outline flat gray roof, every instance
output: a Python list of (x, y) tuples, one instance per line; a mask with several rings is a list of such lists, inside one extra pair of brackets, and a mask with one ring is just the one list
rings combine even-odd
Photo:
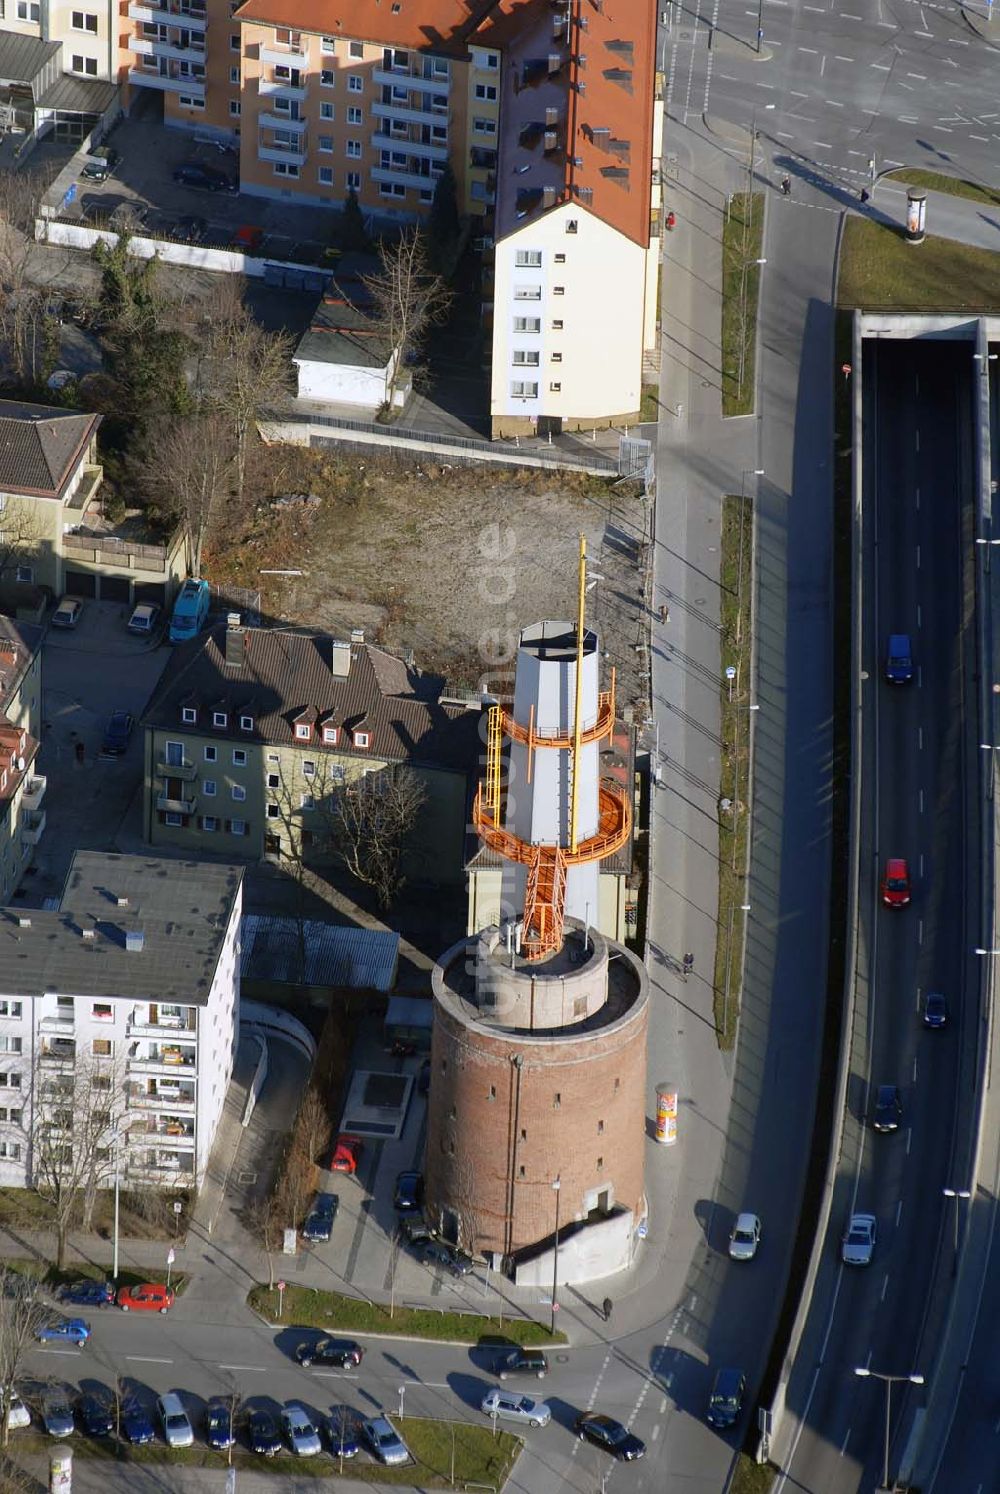
[[(241, 867), (160, 858), (77, 851), (71, 864), (59, 908), (52, 910), (9, 907), (0, 910), (0, 991), (13, 996), (38, 996), (54, 992), (61, 995), (162, 1001), (192, 1005), (206, 1004), (243, 871)], [(83, 929), (93, 929), (93, 937), (84, 937)], [(128, 898), (127, 906), (117, 906), (120, 898)]]

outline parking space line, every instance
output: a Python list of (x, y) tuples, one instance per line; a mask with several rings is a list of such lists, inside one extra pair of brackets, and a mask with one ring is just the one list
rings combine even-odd
[(132, 1362), (161, 1364), (170, 1365), (174, 1363), (173, 1359), (142, 1356), (125, 1356), (127, 1362)]

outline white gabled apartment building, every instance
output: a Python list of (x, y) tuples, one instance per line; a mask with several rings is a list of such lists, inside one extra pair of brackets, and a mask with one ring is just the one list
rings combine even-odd
[(477, 32), (477, 40), (495, 45), (503, 53), (494, 243), (491, 417), (494, 437), (583, 429), (636, 421), (640, 407), (644, 350), (654, 346), (659, 266), (659, 148), (654, 139), (662, 125), (655, 70), (656, 6), (652, 0), (566, 0), (566, 4), (518, 5), (502, 0)]
[(116, 1164), (122, 1184), (194, 1188), (204, 1179), (233, 1067), (239, 1024), (239, 937), (243, 869), (227, 865), (91, 852), (75, 853), (58, 909), (0, 908), (0, 1186), (34, 1186), (39, 1175), (38, 1127), (45, 1127), (50, 1158), (54, 1127), (70, 1168), (81, 1106), (100, 1109), (105, 1132), (96, 1138), (94, 1166), (101, 1187), (111, 1184)]

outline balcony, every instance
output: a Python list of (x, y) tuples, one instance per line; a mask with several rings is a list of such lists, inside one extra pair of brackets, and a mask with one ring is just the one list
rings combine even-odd
[(184, 1148), (195, 1145), (195, 1124), (193, 1118), (176, 1117), (168, 1115), (159, 1115), (133, 1119), (129, 1124), (128, 1133), (130, 1143), (146, 1145), (148, 1137), (162, 1137), (170, 1139), (170, 1144)]
[(98, 464), (85, 464), (81, 471), (79, 481), (66, 502), (65, 507), (68, 512), (85, 513), (96, 496), (103, 482), (103, 466)]
[(165, 793), (157, 795), (156, 802), (156, 807), (158, 811), (177, 813), (187, 816), (191, 815), (195, 812), (198, 802), (196, 795), (189, 798), (175, 798)]
[(427, 78), (402, 71), (388, 70), (376, 67), (372, 72), (372, 78), (376, 85), (392, 87), (405, 87), (410, 90), (424, 94), (435, 94), (446, 96), (450, 91), (450, 77)]
[(164, 1017), (150, 1018), (147, 1008), (134, 1008), (127, 1022), (127, 1037), (160, 1039), (171, 1033), (189, 1032), (193, 1035), (196, 1029), (196, 1020), (193, 1012), (187, 1017)]
[[(72, 1039), (55, 1037), (50, 1041), (43, 1041), (39, 1056), (40, 1061), (43, 1065), (62, 1068), (74, 1066), (76, 1054), (76, 1044)], [(72, 1030), (72, 1024), (69, 1024), (69, 1030)]]
[(276, 97), (282, 97), (294, 101), (303, 102), (307, 99), (308, 91), (307, 87), (277, 80), (269, 80), (261, 76), (258, 80), (258, 95), (265, 98)]
[(155, 1093), (150, 1093), (144, 1086), (134, 1085), (130, 1087), (127, 1104), (130, 1110), (159, 1112), (168, 1111), (185, 1111), (195, 1108), (195, 1090), (193, 1085), (171, 1085), (159, 1080)]
[(257, 156), (260, 161), (284, 163), (301, 167), (306, 164), (307, 156), (306, 151), (273, 146), (258, 145)]
[(407, 170), (403, 168), (390, 168), (376, 167), (371, 170), (371, 176), (374, 181), (397, 184), (423, 190), (433, 190), (439, 174), (432, 173), (425, 175)]
[(280, 113), (263, 112), (259, 117), (259, 123), (261, 127), (272, 130), (285, 130), (298, 135), (303, 135), (307, 127), (307, 121)]
[(21, 836), (24, 844), (33, 847), (39, 844), (44, 834), (46, 823), (46, 812), (42, 810), (22, 810), (21, 823)]
[(205, 10), (200, 8), (186, 9), (176, 4), (141, 3), (137, 0), (132, 0), (127, 9), (129, 17), (138, 21), (153, 24), (180, 24), (193, 30), (205, 31), (207, 23), (207, 16)]
[(270, 66), (285, 66), (302, 71), (307, 70), (309, 60), (308, 51), (302, 47), (296, 48), (281, 46), (277, 44), (267, 45), (260, 44), (259, 53), (260, 63)]
[(189, 761), (184, 761), (180, 763), (166, 761), (161, 758), (156, 760), (154, 771), (158, 777), (179, 779), (184, 782), (191, 782), (197, 777), (198, 769), (196, 763)]
[(421, 125), (428, 124), (440, 124), (448, 120), (449, 112), (447, 108), (427, 106), (426, 110), (393, 103), (376, 102), (371, 105), (371, 114), (377, 118), (398, 121), (402, 123)]
[(203, 80), (175, 77), (141, 69), (130, 69), (128, 75), (129, 81), (133, 86), (150, 88), (160, 91), (167, 91), (182, 94), (202, 100), (205, 98), (205, 85)]
[(138, 56), (148, 56), (170, 61), (189, 62), (202, 66), (207, 53), (204, 39), (199, 37), (196, 41), (185, 41), (179, 38), (173, 40), (130, 37), (129, 42), (129, 51)]
[(193, 1047), (183, 1049), (178, 1045), (158, 1045), (153, 1043), (146, 1054), (137, 1053), (129, 1056), (129, 1072), (134, 1074), (149, 1073), (159, 1073), (164, 1070), (194, 1070), (196, 1065), (196, 1052)]
[(399, 139), (388, 135), (378, 133), (371, 136), (371, 146), (381, 150), (391, 150), (411, 156), (442, 162), (448, 159), (449, 151), (447, 146)]
[(47, 787), (47, 778), (43, 775), (31, 773), (25, 782), (20, 804), (22, 811), (38, 811)]
[(44, 1034), (60, 1034), (72, 1038), (75, 1031), (75, 1020), (73, 1016), (45, 1015), (39, 1020), (39, 1031)]

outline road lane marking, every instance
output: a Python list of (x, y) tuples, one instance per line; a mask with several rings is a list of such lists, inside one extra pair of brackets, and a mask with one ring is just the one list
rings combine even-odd
[(314, 1373), (316, 1378), (344, 1378), (350, 1380), (357, 1380), (358, 1376), (345, 1371), (318, 1371)]
[[(874, 69), (889, 72), (891, 65), (878, 63), (873, 63), (869, 65)], [(873, 110), (870, 111), (863, 111), (865, 112), (877, 112)]]
[(917, 612), (917, 622), (918, 630), (922, 625), (921, 621), (922, 613), (922, 607), (918, 603)]
[(924, 875), (924, 857), (923, 853), (920, 853), (919, 860), (919, 873), (922, 879)]
[(887, 1290), (889, 1278), (888, 1273), (884, 1276), (880, 1299), (880, 1300), (884, 1302)]
[(851, 1429), (849, 1427), (843, 1440), (840, 1450), (840, 1456), (843, 1457), (851, 1434)]
[(899, 1226), (902, 1207), (903, 1203), (902, 1199), (900, 1199), (897, 1204), (895, 1223), (897, 1228)]
[(917, 1083), (918, 1071), (918, 1061), (917, 1056), (914, 1056), (913, 1065), (913, 1083)]
[(916, 551), (916, 566), (919, 571), (921, 564), (921, 548), (918, 544)]
[(801, 52), (813, 55), (819, 55), (818, 49), (801, 46), (796, 49)]
[(919, 792), (919, 811), (922, 815), (924, 811), (924, 790), (921, 788)]
[(969, 140), (974, 140), (978, 142), (988, 143), (988, 137), (976, 135), (970, 133)]
[(918, 729), (918, 750), (922, 750), (923, 746), (923, 731), (921, 725)]
[(927, 81), (926, 75), (920, 75), (909, 71), (906, 75), (907, 78), (911, 78), (918, 81)]
[(174, 1361), (169, 1358), (162, 1358), (143, 1356), (124, 1356), (128, 1362), (150, 1363), (171, 1365)]
[(912, 1128), (908, 1128), (906, 1139), (906, 1154), (910, 1155), (912, 1132)]
[(219, 1364), (218, 1368), (228, 1371), (266, 1373), (266, 1367), (228, 1364)]
[(824, 102), (831, 107), (842, 108), (846, 106), (841, 102), (829, 99), (825, 99)]
[(918, 923), (918, 942), (921, 946), (923, 942), (923, 919), (921, 918)]
[[(839, 54), (834, 54), (836, 60), (852, 63), (855, 60), (851, 57), (843, 56)], [(853, 154), (861, 154), (858, 152), (849, 152)]]

